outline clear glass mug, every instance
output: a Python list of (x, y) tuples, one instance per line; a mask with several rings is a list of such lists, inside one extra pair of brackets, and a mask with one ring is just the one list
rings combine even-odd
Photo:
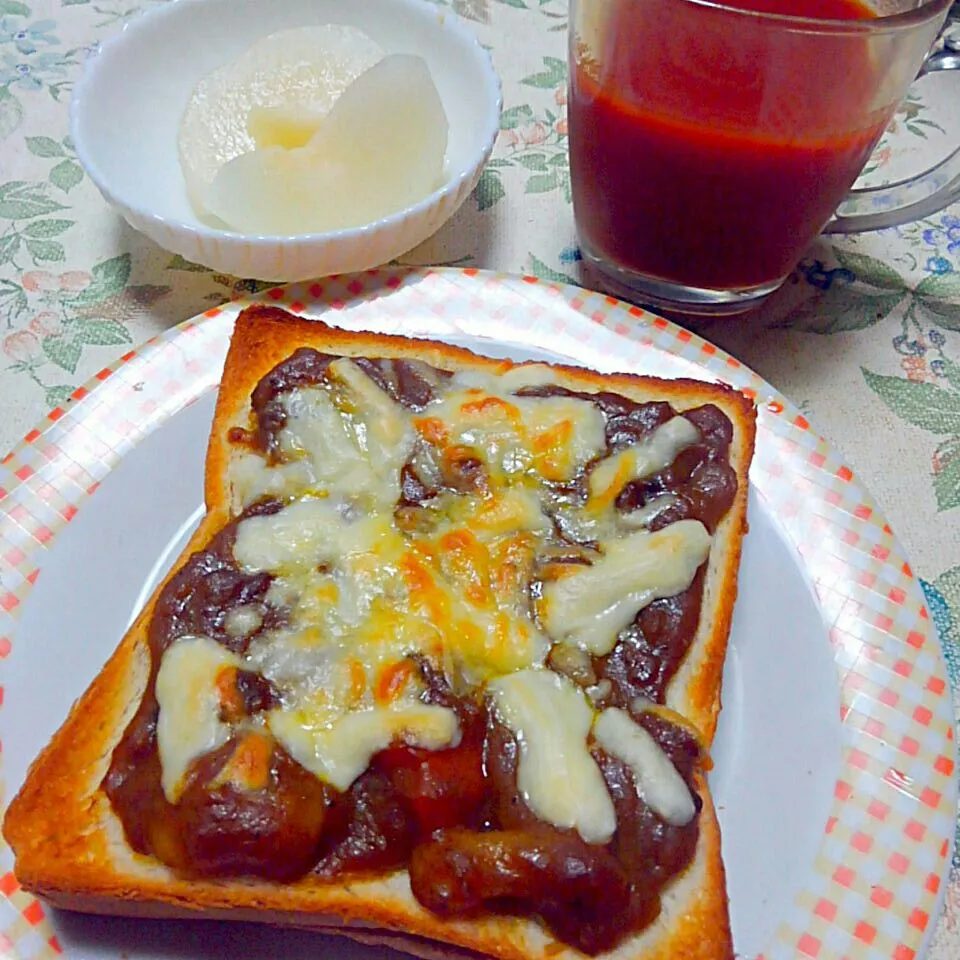
[[(918, 75), (960, 67), (960, 42), (947, 30), (931, 56), (952, 0), (879, 0), (869, 5), (875, 18), (832, 20), (739, 10), (703, 0), (572, 0), (570, 9), (569, 138), (574, 209), (581, 251), (614, 290), (634, 300), (690, 314), (735, 314), (759, 304), (783, 283), (812, 239), (824, 229), (845, 232), (879, 228), (926, 216), (960, 197), (960, 145), (931, 171), (881, 189), (849, 192), (899, 104)], [(827, 12), (841, 0), (808, 0), (803, 9)], [(751, 0), (760, 9), (776, 9), (777, 0)], [(953, 101), (960, 116), (960, 91)]]

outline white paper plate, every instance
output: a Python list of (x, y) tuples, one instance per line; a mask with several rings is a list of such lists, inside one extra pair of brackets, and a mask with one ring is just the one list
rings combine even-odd
[[(382, 271), (270, 291), (265, 299), (338, 325), (443, 338), (491, 355), (571, 361), (603, 369), (725, 380), (755, 397), (760, 411), (739, 598), (724, 683), (724, 707), (715, 745), (712, 785), (720, 816), (736, 948), (743, 956), (908, 959), (921, 953), (934, 926), (952, 842), (956, 796), (953, 719), (943, 658), (918, 584), (872, 500), (794, 408), (736, 360), (687, 332), (638, 309), (580, 289), (472, 271)], [(235, 303), (187, 322), (106, 370), (5, 459), (0, 476), (0, 656), (4, 657), (0, 733), (5, 803), (22, 780), (27, 767), (97, 671), (200, 518), (204, 452), (220, 369), (234, 318), (245, 303)], [(51, 912), (17, 887), (7, 849), (0, 853), (0, 947), (17, 960), (47, 956), (105, 958), (386, 956), (391, 954), (313, 935), (231, 924), (120, 921)]]

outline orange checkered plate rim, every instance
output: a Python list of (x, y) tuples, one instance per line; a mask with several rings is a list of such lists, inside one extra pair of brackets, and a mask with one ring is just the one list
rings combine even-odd
[[(387, 269), (274, 289), (258, 298), (344, 327), (455, 340), (481, 352), (547, 353), (602, 369), (719, 380), (741, 389), (758, 403), (758, 444), (750, 478), (758, 505), (771, 516), (814, 595), (837, 681), (839, 770), (810, 864), (804, 864), (784, 915), (776, 917), (759, 956), (767, 960), (801, 957), (859, 960), (911, 960), (925, 951), (939, 910), (952, 846), (956, 808), (954, 718), (943, 655), (917, 579), (871, 497), (795, 407), (753, 372), (708, 342), (650, 313), (584, 289), (475, 270)], [(68, 406), (55, 408), (0, 464), (0, 658), (7, 658), (19, 643), (18, 622), (38, 575), (62, 531), (104, 479), (137, 444), (217, 385), (234, 318), (249, 300), (209, 310), (128, 353), (75, 392)], [(74, 952), (43, 905), (17, 887), (10, 852), (0, 849), (0, 954), (26, 960)], [(16, 739), (0, 702), (0, 742)], [(3, 781), (3, 804), (18, 785)]]

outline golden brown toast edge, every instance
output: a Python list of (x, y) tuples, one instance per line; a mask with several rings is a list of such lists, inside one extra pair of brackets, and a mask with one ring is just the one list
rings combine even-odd
[[(300, 345), (345, 355), (414, 356), (439, 367), (507, 369), (511, 362), (494, 360), (439, 342), (344, 331), (269, 307), (252, 307), (240, 314), (228, 355), (207, 452), (205, 494), (208, 513), (173, 568), (59, 731), (32, 765), (23, 786), (5, 814), (3, 832), (17, 856), (16, 872), (21, 885), (59, 906), (91, 912), (153, 916), (220, 916), (342, 931), (344, 922), (364, 925), (351, 933), (358, 937), (388, 938), (392, 944), (422, 956), (425, 941), (448, 945), (510, 960), (530, 960), (548, 950), (550, 957), (573, 960), (581, 954), (556, 943), (533, 921), (502, 917), (452, 924), (424, 911), (411, 896), (405, 874), (342, 886), (307, 880), (285, 886), (258, 882), (185, 880), (125, 847), (119, 824), (99, 786), (113, 750), (142, 695), (149, 661), (144, 634), (160, 590), (189, 554), (207, 542), (228, 517), (229, 493), (224, 477), (230, 451), (226, 436), (231, 426), (248, 424), (250, 391), (262, 376)], [(637, 400), (667, 399), (681, 410), (707, 402), (718, 403), (736, 424), (737, 443), (730, 456), (741, 480), (737, 501), (717, 532), (733, 541), (717, 584), (715, 609), (695, 643), (698, 655), (688, 686), (689, 715), (710, 742), (719, 705), (720, 678), (735, 594), (740, 532), (745, 529), (746, 471), (754, 439), (754, 411), (748, 400), (732, 389), (690, 380), (667, 381), (625, 374), (602, 375), (576, 367), (559, 367), (572, 389), (613, 390)], [(619, 960), (659, 960), (674, 956), (711, 960), (732, 955), (718, 824), (705, 782), (700, 783), (704, 797), (700, 842), (694, 864), (668, 889), (662, 920), (608, 955)]]

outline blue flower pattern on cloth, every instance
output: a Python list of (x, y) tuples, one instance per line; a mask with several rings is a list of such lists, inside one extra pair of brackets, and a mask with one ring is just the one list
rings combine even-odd
[(38, 91), (43, 89), (47, 78), (64, 78), (66, 74), (61, 56), (53, 53), (40, 53), (28, 55), (12, 54), (5, 50), (0, 54), (0, 87), (14, 86), (26, 91)]
[(843, 284), (851, 284), (857, 279), (855, 274), (850, 269), (843, 267), (828, 269), (820, 259), (814, 260), (804, 260), (798, 266), (797, 270), (811, 286), (821, 290), (829, 290), (834, 283)]
[(48, 78), (60, 79), (66, 76), (65, 66), (72, 62), (70, 55), (42, 49), (60, 46), (60, 40), (54, 32), (57, 28), (56, 22), (48, 19), (27, 23), (22, 23), (22, 17), (0, 16), (0, 90), (14, 88), (26, 91), (37, 91), (43, 89)]
[(52, 20), (41, 20), (25, 26), (19, 22), (21, 18), (5, 16), (0, 18), (0, 45), (12, 44), (21, 55), (32, 55), (38, 51), (39, 46), (56, 46), (61, 41), (52, 33), (58, 25)]
[(953, 266), (951, 262), (944, 257), (939, 256), (929, 258), (926, 262), (925, 266), (926, 270), (935, 275), (942, 275), (953, 271)]
[[(954, 255), (960, 252), (960, 217), (952, 214), (943, 214), (940, 219), (939, 226), (925, 229), (922, 234), (923, 241), (928, 245), (935, 248), (945, 247), (948, 254)], [(943, 260), (946, 258), (938, 257), (937, 260)], [(944, 261), (951, 267), (950, 261)]]
[[(222, 276), (141, 243), (132, 231), (115, 232), (112, 216), (84, 175), (67, 134), (67, 102), (84, 60), (129, 19), (168, 0), (0, 0), (0, 336), (0, 387), (17, 416), (6, 414), (5, 447), (44, 409), (69, 403), (76, 386), (133, 344), (161, 332), (173, 317), (184, 317), (269, 286), (258, 281)], [(820, 240), (778, 299), (738, 337), (735, 324), (711, 325), (704, 333), (788, 392), (858, 463), (869, 463), (871, 444), (884, 450), (891, 437), (901, 446), (902, 499), (882, 490), (896, 529), (915, 530), (926, 543), (924, 572), (932, 578), (960, 560), (955, 532), (960, 514), (960, 205), (916, 223), (866, 235)], [(542, 278), (566, 282), (580, 279), (581, 252), (576, 245), (566, 155), (566, 0), (436, 0), (463, 17), (495, 54), (504, 83), (504, 129), (488, 169), (487, 193), (478, 192), (431, 253), (440, 260), (518, 273), (532, 262)], [(944, 576), (922, 586), (943, 644), (955, 698), (960, 687), (960, 592)], [(930, 960), (955, 960), (960, 934), (960, 853), (955, 853), (947, 912)], [(912, 142), (939, 142), (935, 111), (919, 99), (905, 102), (896, 119)], [(821, 356), (831, 355), (832, 391), (818, 397)], [(890, 162), (891, 144), (886, 136), (873, 157), (881, 167)], [(512, 250), (504, 240), (518, 224), (524, 243)], [(868, 424), (868, 441), (848, 432), (852, 422)], [(487, 229), (505, 218), (509, 206), (510, 230)], [(510, 43), (522, 56), (507, 53), (502, 38), (516, 34)], [(476, 243), (476, 236), (491, 238), (489, 247)]]

